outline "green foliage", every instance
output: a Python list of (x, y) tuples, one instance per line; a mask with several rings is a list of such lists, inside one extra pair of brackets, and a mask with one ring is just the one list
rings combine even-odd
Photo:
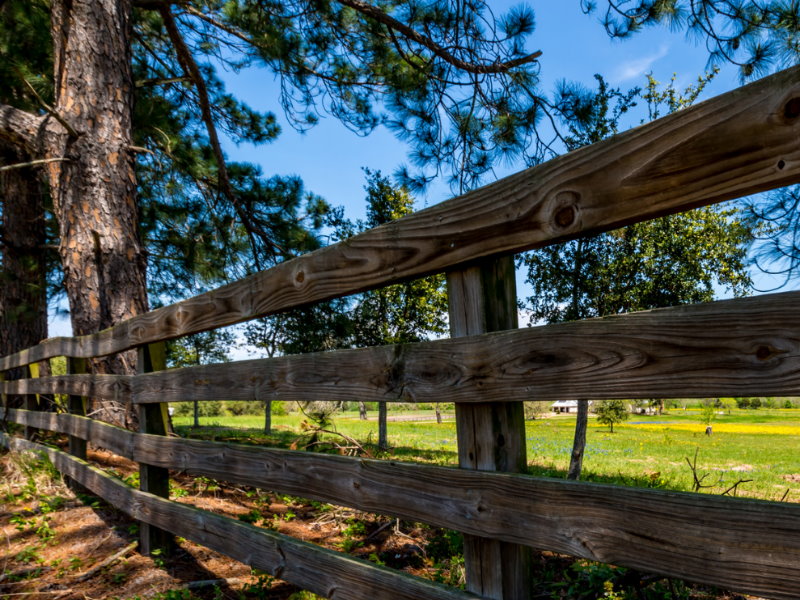
[[(800, 60), (800, 8), (797, 3), (777, 0), (608, 0), (602, 23), (610, 36), (622, 38), (630, 36), (649, 26), (663, 25), (675, 30), (685, 30), (688, 35), (704, 42), (712, 64), (732, 63), (738, 67), (742, 80), (765, 75), (770, 68), (795, 64)], [(589, 13), (597, 9), (597, 0), (580, 0), (583, 11)]]
[(14, 556), (14, 560), (28, 564), (34, 563), (43, 564), (44, 560), (41, 555), (41, 548), (38, 546), (26, 546)]
[[(444, 275), (440, 274), (409, 282), (393, 285), (359, 295), (353, 310), (354, 330), (354, 342), (356, 346), (367, 346), (416, 342), (445, 332), (447, 304)], [(367, 220), (359, 223), (358, 229), (364, 230), (382, 225), (403, 217), (413, 212), (413, 200), (406, 189), (393, 186), (388, 179), (377, 172), (366, 170), (367, 182)]]
[(166, 344), (168, 367), (183, 367), (214, 363), (229, 362), (228, 350), (235, 341), (235, 335), (232, 331), (224, 329), (217, 329), (170, 340)]
[[(357, 346), (403, 343), (418, 341), (443, 333), (446, 328), (445, 316), (447, 307), (443, 274), (419, 280), (390, 286), (351, 297), (324, 302), (248, 323), (245, 335), (249, 343), (266, 351), (269, 356), (321, 351)], [(338, 215), (332, 241), (343, 240), (357, 233), (398, 219), (413, 212), (413, 199), (405, 188), (395, 186), (379, 172), (366, 169), (367, 219), (354, 224)]]
[[(533, 290), (525, 306), (530, 312), (531, 323), (576, 320), (681, 304), (705, 302), (713, 299), (716, 285), (729, 289), (736, 295), (744, 295), (751, 287), (746, 256), (752, 237), (750, 227), (739, 209), (708, 207), (627, 226), (612, 232), (581, 238), (527, 253), (520, 259), (527, 269), (527, 280)], [(668, 110), (677, 110), (696, 98), (709, 78), (703, 79), (680, 94), (674, 90), (674, 81), (664, 90), (660, 90), (651, 78), (646, 95), (637, 89), (624, 94), (607, 86), (602, 78), (598, 78), (598, 91), (593, 93), (571, 89), (562, 90), (561, 110), (569, 117), (570, 144), (574, 147), (595, 142), (616, 132), (620, 116), (634, 106), (637, 97), (643, 97), (647, 102), (650, 114), (655, 116), (664, 104)]]
[(716, 409), (715, 404), (710, 402), (702, 405), (700, 413), (700, 420), (704, 425), (709, 426), (715, 417)]
[(224, 404), (225, 411), (229, 414), (236, 416), (245, 415), (260, 415), (264, 413), (264, 402), (244, 401), (226, 401)]
[(628, 419), (629, 416), (627, 404), (622, 400), (604, 400), (599, 402), (595, 406), (595, 410), (598, 422), (604, 425), (608, 425), (612, 434), (614, 425), (622, 422)]

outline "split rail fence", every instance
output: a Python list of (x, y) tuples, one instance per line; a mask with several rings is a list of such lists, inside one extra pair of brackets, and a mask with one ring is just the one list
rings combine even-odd
[[(791, 69), (380, 227), (199, 296), (136, 317), (92, 336), (52, 339), (0, 360), (2, 372), (29, 365), (29, 377), (0, 384), (3, 394), (25, 395), (28, 410), (4, 408), (5, 419), (26, 426), (27, 438), (2, 434), (5, 446), (45, 452), (61, 472), (141, 522), (141, 547), (145, 552), (178, 534), (326, 597), (363, 599), (528, 598), (530, 549), (544, 549), (777, 599), (800, 598), (800, 505), (537, 478), (523, 474), (526, 462), (522, 402), (533, 400), (798, 395), (800, 383), (800, 292), (791, 292), (517, 330), (513, 253), (800, 182), (800, 69)], [(166, 437), (165, 402), (235, 400), (455, 401), (460, 469)], [(438, 272), (447, 272), (452, 339), (164, 370), (163, 341)], [(168, 468), (449, 528), (465, 533), (467, 592), (436, 584), (168, 499)], [(130, 432), (84, 417), (86, 397), (129, 401), (139, 408), (141, 431)], [(132, 489), (85, 461), (87, 441), (141, 464), (141, 489)], [(84, 360), (136, 348), (139, 352), (139, 375), (86, 375)], [(36, 394), (68, 394), (69, 415), (36, 411)], [(37, 361), (67, 356), (70, 375), (35, 378)], [(28, 439), (37, 428), (69, 435), (68, 452), (45, 446)]]

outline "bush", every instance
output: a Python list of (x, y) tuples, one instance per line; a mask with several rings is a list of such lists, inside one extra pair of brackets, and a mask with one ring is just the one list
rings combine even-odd
[[(216, 417), (223, 415), (223, 403), (220, 401), (204, 401), (198, 403), (198, 414), (202, 417)], [(192, 416), (194, 409), (194, 402), (181, 402), (179, 403), (171, 403), (170, 407), (174, 408), (174, 416)]]
[(741, 409), (746, 409), (750, 407), (750, 399), (748, 398), (736, 398), (735, 400), (738, 408)]
[(248, 401), (225, 401), (225, 408), (228, 413), (233, 416), (252, 415), (259, 415), (264, 413), (264, 402)]
[(193, 411), (193, 404), (190, 402), (180, 402), (176, 403), (170, 403), (169, 407), (174, 409), (173, 415), (177, 416), (190, 416)]
[(287, 403), (284, 401), (271, 401), (271, 414), (278, 416), (284, 416), (289, 414)]
[(750, 401), (750, 408), (757, 409), (761, 407), (762, 403), (761, 399), (756, 397), (757, 398), (752, 398)]
[(791, 400), (787, 399), (786, 399), (783, 405), (783, 408), (790, 409), (794, 407), (794, 406)]

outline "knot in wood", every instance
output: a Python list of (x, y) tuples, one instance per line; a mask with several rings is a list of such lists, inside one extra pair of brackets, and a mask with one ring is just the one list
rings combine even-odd
[(565, 229), (574, 225), (578, 218), (578, 209), (577, 205), (580, 199), (580, 194), (574, 191), (561, 191), (555, 196), (555, 200), (553, 208), (553, 220), (557, 229)]
[(575, 212), (574, 207), (568, 206), (560, 209), (556, 212), (555, 219), (558, 226), (563, 228), (567, 227), (574, 222), (575, 216)]
[(303, 271), (300, 271), (296, 274), (295, 279), (297, 283), (301, 283), (305, 280), (305, 275)]
[(800, 116), (800, 97), (796, 97), (791, 99), (785, 104), (784, 109), (784, 116), (788, 119), (795, 119)]
[(773, 355), (773, 351), (766, 345), (762, 345), (757, 348), (756, 353), (756, 357), (760, 360), (767, 360)]

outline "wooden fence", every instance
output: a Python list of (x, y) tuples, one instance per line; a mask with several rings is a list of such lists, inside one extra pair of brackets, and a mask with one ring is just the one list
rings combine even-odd
[[(61, 472), (140, 521), (144, 552), (179, 534), (326, 597), (375, 599), (474, 598), (520, 599), (529, 597), (530, 548), (544, 549), (783, 600), (800, 596), (800, 505), (527, 477), (522, 400), (798, 395), (800, 381), (800, 293), (794, 292), (517, 330), (512, 254), (631, 223), (800, 182), (800, 69), (791, 69), (389, 224), (199, 296), (141, 315), (92, 336), (50, 339), (28, 350), (0, 359), (0, 372), (30, 365), (27, 378), (0, 383), (4, 395), (68, 394), (70, 415), (6, 407), (2, 418), (25, 426), (28, 439), (2, 434), (4, 446), (45, 452)], [(166, 437), (164, 402), (224, 399), (237, 400), (455, 401), (460, 469), (408, 464)], [(164, 370), (163, 341), (436, 272), (447, 272), (452, 339)], [(446, 527), (465, 533), (466, 592), (436, 584), (167, 499), (168, 468)], [(132, 433), (83, 416), (86, 397), (116, 400), (138, 406), (142, 430)], [(141, 464), (140, 490), (132, 489), (86, 462), (86, 441)], [(139, 375), (86, 375), (83, 359), (139, 349)], [(46, 447), (29, 439), (37, 428), (69, 435), (68, 452)], [(36, 362), (68, 356), (69, 375), (36, 378)]]

